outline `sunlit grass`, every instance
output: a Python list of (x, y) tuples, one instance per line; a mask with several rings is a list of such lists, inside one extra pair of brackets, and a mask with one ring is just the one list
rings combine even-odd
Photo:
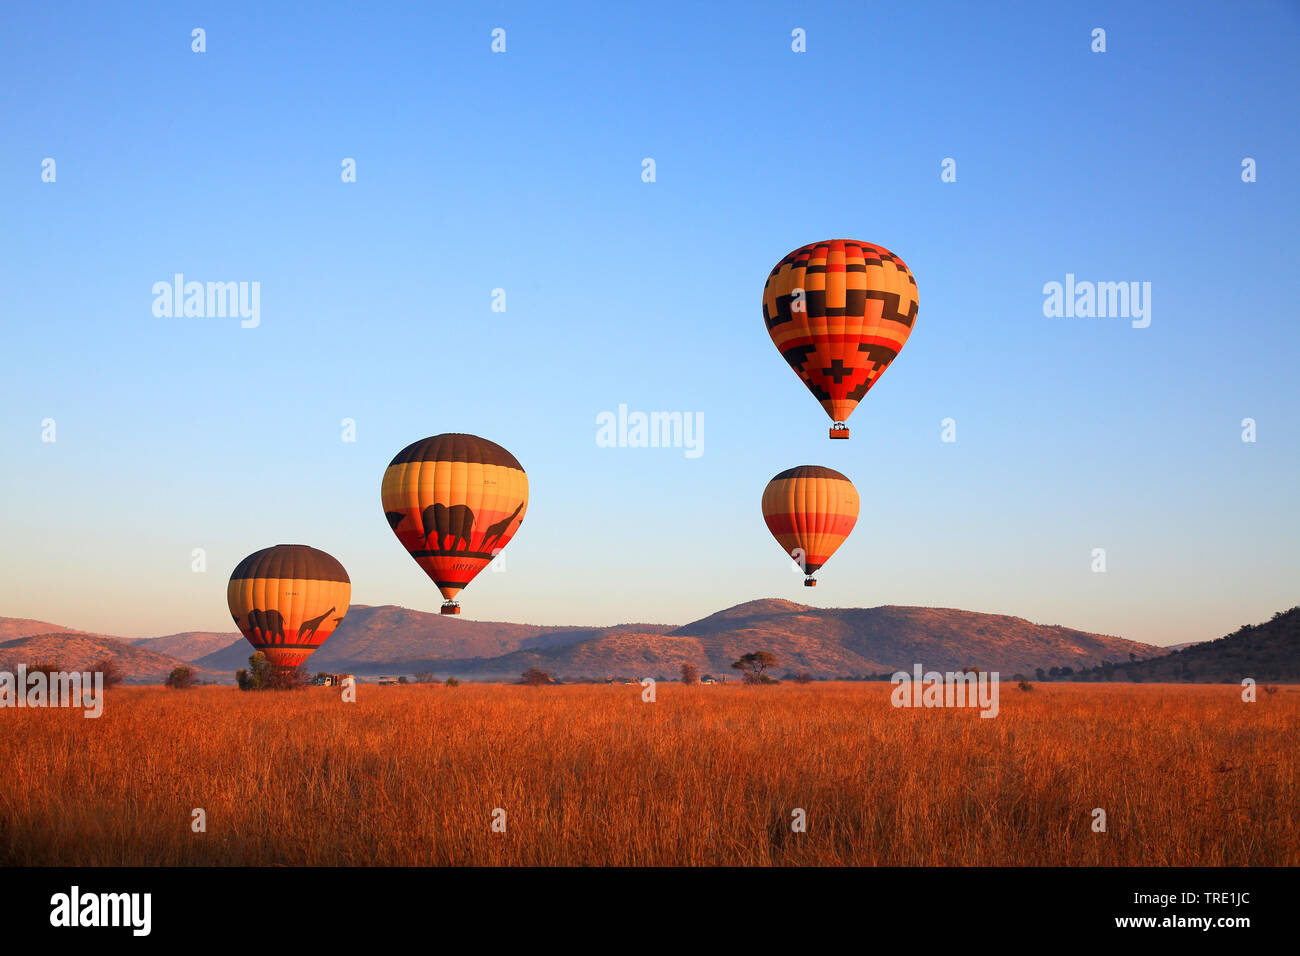
[[(1251, 865), (1300, 863), (1300, 779), (1295, 744), (1300, 727), (1300, 692), (1290, 686), (1247, 705), (1233, 686), (1037, 685), (1028, 693), (1006, 683), (999, 717), (982, 720), (975, 710), (900, 710), (890, 707), (888, 684), (693, 687), (659, 684), (656, 703), (642, 703), (640, 686), (522, 687), (495, 685), (359, 687), (356, 704), (342, 703), (337, 688), (250, 694), (228, 689), (115, 688), (99, 721), (65, 710), (0, 709), (0, 863), (65, 865), (130, 864), (857, 864)], [(191, 832), (192, 809), (206, 810), (207, 833)], [(808, 832), (790, 831), (795, 808), (807, 812)], [(1092, 832), (1094, 807), (1107, 814), (1106, 833)], [(490, 829), (495, 808), (506, 812), (506, 833)]]

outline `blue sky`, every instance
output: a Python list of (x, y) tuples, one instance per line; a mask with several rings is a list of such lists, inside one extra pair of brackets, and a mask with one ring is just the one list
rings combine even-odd
[[(775, 595), (825, 606), (932, 605), (1005, 613), (1160, 643), (1211, 638), (1298, 602), (1297, 418), (1300, 20), (1295, 4), (1002, 4), (428, 5), (360, 12), (350, 6), (158, 5), (116, 9), (9, 3), (0, 14), (0, 274), (6, 291), (0, 347), (0, 613), (133, 636), (229, 627), (224, 582), (241, 556), (277, 542), (309, 543), (335, 554), (351, 572), (354, 602), (436, 609), (441, 597), (387, 529), (378, 496), (384, 466), (409, 441), (444, 431), (471, 431), (510, 448), (531, 476), (530, 511), (499, 573), (485, 572), (461, 595), (467, 617), (544, 623), (685, 622), (742, 600)], [(920, 312), (909, 344), (853, 416), (850, 442), (828, 442), (825, 416), (772, 346), (761, 321), (761, 290), (769, 268), (798, 245), (835, 236), (879, 242), (905, 259), (919, 282)], [(774, 473), (803, 462), (837, 467), (858, 485), (864, 510), (853, 535), (807, 591), (762, 523), (758, 498)], [(260, 282), (260, 326), (245, 330), (235, 318), (155, 318), (151, 286), (180, 272), (189, 280)], [(1043, 316), (1043, 286), (1070, 273), (1082, 280), (1151, 282), (1152, 322)], [(619, 407), (701, 413), (704, 451), (597, 447), (596, 415)], [(1257, 160), (1258, 182), (1242, 183), (1242, 158)], [(192, 28), (206, 29), (207, 53), (191, 52)], [(1106, 29), (1107, 52), (1090, 51), (1092, 28)], [(941, 183), (941, 161), (956, 159), (957, 182)], [(807, 53), (791, 52), (792, 29), (806, 30)], [(357, 160), (357, 182), (340, 182), (345, 157)], [(956, 420), (957, 442), (940, 441), (942, 419)], [(207, 572), (191, 571), (192, 548), (206, 550)], [(1091, 571), (1094, 547), (1106, 548), (1107, 572)], [(491, 311), (492, 289), (506, 289), (506, 312)], [(1240, 440), (1245, 417), (1257, 421), (1257, 442)], [(56, 182), (41, 182), (43, 158), (56, 160)], [(489, 49), (496, 27), (506, 29), (506, 53)], [(356, 442), (341, 441), (342, 419), (356, 420)], [(641, 181), (643, 158), (655, 159), (656, 182)], [(55, 419), (57, 441), (41, 441), (44, 419)]]

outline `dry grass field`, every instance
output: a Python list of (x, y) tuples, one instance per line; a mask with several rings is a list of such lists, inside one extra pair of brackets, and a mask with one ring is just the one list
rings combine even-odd
[[(1251, 865), (1300, 864), (1300, 691), (1288, 686), (1246, 705), (1232, 685), (1038, 685), (1028, 692), (1003, 684), (999, 717), (981, 720), (977, 711), (893, 709), (887, 684), (659, 687), (657, 703), (643, 703), (637, 686), (359, 686), (357, 703), (343, 704), (335, 687), (280, 693), (241, 693), (233, 689), (115, 688), (99, 721), (61, 710), (0, 709), (0, 862), (11, 865), (191, 864), (786, 865), (1116, 864)], [(206, 810), (207, 833), (191, 832), (191, 809)], [(807, 833), (790, 830), (795, 807), (807, 810)], [(1108, 813), (1105, 834), (1090, 828), (1096, 806)], [(495, 807), (506, 811), (506, 833), (490, 829)]]

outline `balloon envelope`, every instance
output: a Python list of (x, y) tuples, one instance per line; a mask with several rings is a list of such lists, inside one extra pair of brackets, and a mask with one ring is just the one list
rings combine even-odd
[(350, 580), (342, 565), (329, 554), (306, 545), (278, 545), (250, 554), (235, 567), (228, 583), (228, 605), (235, 623), (248, 641), (277, 667), (296, 667), (329, 637), (347, 612), (350, 600)]
[(392, 460), (384, 475), (381, 495), (386, 517), (396, 537), (438, 587), (447, 602), (443, 609), (447, 613), (455, 613), (454, 597), (508, 544), (522, 523), (528, 502), (528, 479), (520, 463), (505, 448), (478, 436), (451, 433), (433, 436), (407, 446)]
[(764, 287), (763, 308), (765, 324), (774, 344), (838, 427), (843, 424), (901, 350), (912, 330), (918, 307), (916, 282), (905, 263), (883, 246), (851, 240), (827, 240), (795, 249), (773, 268)]
[(801, 563), (807, 576), (806, 584), (812, 583), (812, 575), (824, 565), (852, 531), (859, 513), (859, 496), (851, 481), (839, 472), (822, 466), (802, 465), (779, 473), (766, 486), (762, 499), (763, 516), (770, 531), (786, 552)]

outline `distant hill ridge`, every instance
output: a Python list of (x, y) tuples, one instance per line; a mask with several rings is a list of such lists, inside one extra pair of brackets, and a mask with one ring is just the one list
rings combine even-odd
[[(1168, 649), (1056, 625), (1039, 625), (1018, 617), (950, 609), (885, 605), (872, 608), (817, 608), (782, 599), (760, 599), (739, 604), (682, 626), (633, 624), (599, 627), (533, 625), (467, 620), (394, 606), (352, 606), (343, 624), (307, 664), (311, 670), (346, 671), (363, 675), (414, 673), (421, 670), (476, 679), (512, 679), (533, 665), (566, 679), (659, 676), (676, 678), (685, 662), (706, 673), (728, 674), (730, 662), (749, 651), (766, 650), (777, 656), (777, 672), (807, 673), (820, 678), (862, 677), (911, 668), (915, 663), (942, 670), (970, 667), (1035, 677), (1036, 671), (1069, 668), (1074, 680), (1236, 681), (1248, 676), (1260, 681), (1300, 680), (1300, 607), (1277, 613), (1269, 622), (1246, 626), (1221, 639)], [(182, 661), (197, 667), (200, 678), (225, 680), (246, 663), (253, 649), (238, 633), (194, 631), (143, 639), (124, 639), (27, 619), (0, 618), (0, 669), (12, 670), (17, 664), (53, 660), (78, 669), (106, 656), (116, 658), (134, 682), (157, 682)]]
[(1158, 658), (1134, 664), (1110, 662), (1075, 675), (1076, 680), (1124, 680), (1154, 682), (1227, 682), (1238, 683), (1247, 677), (1259, 682), (1300, 681), (1300, 606), (1275, 613), (1270, 620), (1256, 625), (1247, 624), (1230, 634), (1216, 640), (1191, 644)]
[[(920, 664), (945, 669), (973, 666), (1005, 673), (1033, 673), (1036, 667), (1087, 668), (1102, 662), (1163, 655), (1163, 648), (1058, 626), (1038, 625), (1017, 617), (941, 608), (886, 606), (871, 608), (818, 608), (774, 598), (744, 602), (683, 626), (634, 624), (599, 627), (531, 625), (461, 619), (394, 606), (352, 606), (340, 627), (308, 661), (309, 669), (372, 675), (424, 671), (481, 679), (511, 679), (532, 665), (563, 677), (597, 679), (621, 676), (677, 676), (683, 663), (692, 663), (704, 672), (728, 673), (730, 661), (752, 650), (769, 650), (778, 658), (778, 672), (795, 671), (826, 678), (867, 676)], [(205, 670), (228, 675), (245, 664), (253, 649), (237, 633), (186, 632), (134, 641), (104, 638), (122, 645), (189, 661)], [(41, 622), (25, 622), (46, 630), (58, 630)]]

